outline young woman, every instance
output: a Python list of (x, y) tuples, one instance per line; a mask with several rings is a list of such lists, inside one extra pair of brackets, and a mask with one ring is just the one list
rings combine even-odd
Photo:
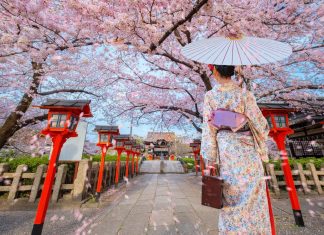
[[(249, 91), (245, 91), (230, 78), (234, 73), (234, 66), (221, 66), (213, 65), (212, 71), (217, 83), (212, 89), (206, 93), (204, 101), (204, 107), (201, 152), (207, 163), (218, 164), (220, 171), (220, 175), (224, 180), (224, 207), (220, 210), (219, 219), (219, 234), (271, 234), (270, 222), (266, 192), (266, 183), (264, 177), (264, 172), (262, 161), (268, 161), (266, 142), (269, 132), (269, 128), (266, 120), (258, 107), (254, 95)], [(223, 111), (225, 110), (243, 114), (241, 117), (240, 125), (235, 129), (220, 125), (211, 124), (212, 120), (216, 110), (221, 110), (223, 114), (220, 119), (224, 119), (224, 123), (228, 122), (232, 113)]]

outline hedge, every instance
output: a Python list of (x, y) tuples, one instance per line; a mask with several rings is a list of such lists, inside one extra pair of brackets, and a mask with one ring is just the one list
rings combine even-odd
[[(22, 164), (26, 164), (28, 168), (27, 171), (30, 172), (35, 172), (38, 166), (42, 164), (48, 164), (48, 155), (45, 155), (41, 157), (33, 157), (26, 155), (22, 155), (24, 156), (10, 157), (0, 157), (0, 163), (7, 163), (9, 166), (9, 171), (14, 173), (17, 167), (17, 166)], [(81, 158), (85, 159), (89, 159), (92, 158), (92, 161), (98, 162), (102, 159), (100, 155), (88, 156), (90, 155), (85, 155)], [(116, 161), (117, 157), (118, 156), (111, 155), (107, 155), (105, 159), (105, 161)], [(68, 171), (74, 171), (74, 165), (76, 164), (71, 163), (67, 163), (68, 167)], [(123, 155), (121, 157), (121, 161), (126, 161), (126, 157), (127, 156)]]
[[(85, 155), (81, 158), (86, 159), (92, 159), (92, 161), (99, 162), (100, 162), (101, 158), (101, 155), (95, 155), (91, 156), (87, 155)], [(108, 155), (105, 157), (105, 161), (115, 161), (117, 160), (117, 156), (115, 155)], [(121, 155), (121, 161), (126, 161), (126, 157), (125, 155)], [(130, 157), (130, 161), (132, 158), (133, 157)]]
[[(306, 164), (308, 163), (312, 163), (315, 165), (316, 169), (320, 169), (322, 164), (324, 164), (324, 157), (319, 158), (313, 157), (310, 157), (306, 158), (294, 159), (290, 158), (289, 161), (289, 163), (292, 168), (295, 163), (299, 163), (304, 167), (302, 168), (306, 168)], [(275, 167), (275, 170), (281, 170), (281, 160), (270, 160), (269, 163), (273, 163)]]
[(194, 159), (190, 158), (181, 158), (182, 161), (186, 164), (188, 169), (192, 169), (193, 168), (195, 163), (194, 164)]
[(10, 157), (4, 158), (0, 158), (0, 163), (7, 163), (9, 166), (9, 171), (14, 173), (18, 165), (25, 164), (27, 165), (29, 173), (30, 172), (35, 172), (37, 167), (42, 164), (48, 164), (48, 157), (49, 156), (45, 155), (41, 157), (22, 156), (16, 157), (14, 158)]
[[(304, 158), (296, 159), (290, 158), (289, 161), (291, 168), (295, 163), (299, 163), (302, 164), (303, 168), (306, 168), (306, 164), (308, 163), (312, 163), (315, 165), (316, 169), (320, 169), (322, 164), (324, 164), (324, 157), (319, 158), (313, 157), (307, 157), (309, 158)], [(194, 159), (192, 158), (181, 158), (182, 161), (187, 164), (188, 169), (192, 169), (194, 166)], [(275, 170), (281, 170), (281, 160), (270, 160), (269, 163), (273, 163), (275, 166)]]
[[(48, 155), (45, 155), (41, 157), (22, 156), (16, 157), (0, 157), (0, 163), (8, 163), (10, 168), (10, 172), (15, 172), (17, 166), (22, 164), (26, 164), (29, 172), (35, 172), (38, 165), (43, 164), (48, 164)], [(295, 163), (301, 163), (305, 169), (307, 163), (313, 163), (317, 169), (320, 169), (322, 164), (324, 164), (324, 157), (320, 158), (310, 157), (309, 158), (293, 159), (288, 159), (292, 168)], [(186, 164), (188, 169), (192, 169), (194, 166), (194, 159), (190, 158), (180, 158)], [(93, 161), (98, 162), (100, 161), (101, 157), (100, 155), (89, 156), (84, 154), (83, 159), (88, 159), (92, 158)], [(281, 170), (281, 160), (270, 160), (270, 163), (274, 164), (276, 170)], [(117, 157), (113, 155), (109, 155), (104, 159), (107, 161), (116, 161)], [(69, 171), (74, 171), (74, 164), (68, 164)], [(121, 155), (121, 161), (126, 161), (126, 155)]]

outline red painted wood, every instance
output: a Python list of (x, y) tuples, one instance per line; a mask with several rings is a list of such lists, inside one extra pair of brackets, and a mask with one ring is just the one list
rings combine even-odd
[(273, 213), (272, 206), (271, 202), (270, 195), (267, 183), (266, 186), (266, 191), (268, 204), (269, 212), (270, 221), (271, 227), (271, 231), (272, 235), (275, 235), (276, 234), (275, 221)]
[(106, 146), (101, 146), (102, 153), (101, 158), (100, 164), (99, 173), (97, 184), (97, 187), (96, 192), (100, 193), (101, 191), (103, 177), (105, 162), (105, 160), (107, 148)]
[(36, 213), (34, 224), (38, 224), (39, 225), (44, 223), (45, 218), (48, 206), (52, 191), (52, 188), (56, 172), (57, 164), (60, 152), (63, 145), (67, 138), (62, 135), (64, 134), (58, 134), (60, 135), (56, 135), (52, 138), (53, 144), (53, 149), (48, 166), (48, 167), (40, 199)]
[(134, 167), (134, 162), (135, 156), (138, 154), (134, 153), (133, 152), (132, 159), (132, 173), (134, 176), (135, 165)]
[(194, 153), (194, 162), (195, 166), (196, 176), (198, 175), (198, 168), (197, 155), (198, 154)]
[(137, 175), (139, 171), (139, 167), (138, 162), (139, 158), (137, 154), (136, 159), (136, 173)]
[(281, 161), (282, 161), (281, 166), (282, 170), (283, 170), (287, 187), (287, 189), (290, 199), (293, 211), (294, 210), (300, 210), (300, 206), (296, 189), (294, 183), (288, 159), (288, 155), (285, 147), (285, 143), (286, 133), (277, 133), (273, 135), (273, 137), (280, 151)]
[(200, 168), (201, 172), (201, 175), (204, 176), (204, 161), (202, 155), (198, 155), (200, 156), (200, 166), (201, 170)]
[(117, 149), (117, 154), (116, 167), (115, 182), (115, 184), (118, 184), (119, 180), (120, 164), (120, 158), (122, 151), (121, 149)]
[(131, 152), (127, 151), (126, 164), (126, 172), (125, 177), (128, 178), (128, 174), (129, 168), (128, 164), (129, 162), (129, 158), (131, 154)]

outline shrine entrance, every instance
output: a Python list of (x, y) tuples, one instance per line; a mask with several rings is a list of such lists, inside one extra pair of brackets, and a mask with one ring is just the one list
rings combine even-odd
[(168, 160), (171, 155), (174, 154), (174, 150), (175, 134), (174, 132), (148, 132), (147, 136), (144, 142), (145, 146), (146, 154), (146, 159), (153, 160)]

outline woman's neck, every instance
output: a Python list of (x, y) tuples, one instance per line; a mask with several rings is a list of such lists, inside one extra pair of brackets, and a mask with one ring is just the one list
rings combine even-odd
[(228, 85), (232, 85), (233, 83), (233, 82), (230, 77), (226, 78), (228, 77), (218, 77), (217, 80), (218, 83), (223, 86), (226, 85), (224, 86)]

